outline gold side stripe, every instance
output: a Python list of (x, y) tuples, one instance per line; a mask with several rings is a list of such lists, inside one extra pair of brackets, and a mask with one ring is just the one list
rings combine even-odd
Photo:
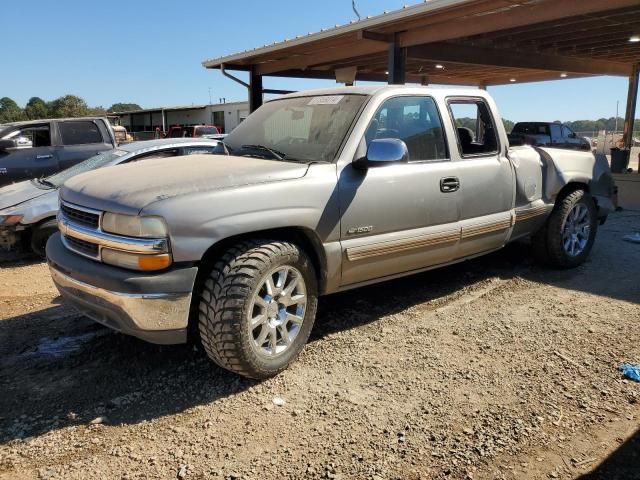
[(379, 256), (386, 255), (432, 246), (458, 242), (460, 235), (459, 230), (455, 232), (446, 232), (438, 233), (417, 237), (387, 242), (370, 246), (353, 247), (346, 250), (347, 257), (349, 261), (354, 261)]
[(462, 232), (462, 239), (472, 237), (503, 230), (510, 228), (512, 223), (511, 218), (487, 224), (478, 225), (467, 227), (463, 227)]
[(545, 205), (543, 206), (526, 209), (516, 210), (516, 221), (522, 221), (527, 220), (531, 218), (546, 214), (548, 210), (548, 206)]

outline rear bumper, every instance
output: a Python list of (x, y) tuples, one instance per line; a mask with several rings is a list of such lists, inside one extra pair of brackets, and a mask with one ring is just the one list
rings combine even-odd
[(83, 314), (97, 322), (120, 332), (131, 335), (152, 343), (163, 344), (185, 343), (187, 339), (187, 330), (193, 287), (197, 271), (196, 267), (181, 268), (153, 275), (130, 272), (92, 261), (71, 252), (64, 247), (59, 234), (52, 236), (47, 245), (47, 258), (53, 281), (64, 299)]

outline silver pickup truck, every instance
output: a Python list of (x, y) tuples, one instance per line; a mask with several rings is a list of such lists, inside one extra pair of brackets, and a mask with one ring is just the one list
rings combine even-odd
[[(172, 344), (198, 338), (210, 358), (222, 367), (252, 378), (268, 378), (283, 370), (301, 352), (313, 326), (319, 296), (463, 261), (498, 249), (515, 240), (531, 236), (535, 256), (549, 265), (567, 268), (582, 264), (592, 248), (598, 226), (612, 210), (612, 180), (607, 163), (589, 153), (524, 146), (510, 148), (497, 108), (487, 92), (398, 86), (374, 87), (348, 87), (291, 94), (264, 104), (220, 144), (221, 161), (195, 155), (180, 162), (169, 160), (107, 168), (73, 177), (61, 189), (60, 230), (47, 244), (47, 255), (53, 279), (64, 298), (87, 316), (114, 329), (155, 343)], [(468, 128), (470, 117), (476, 119), (476, 129)]]

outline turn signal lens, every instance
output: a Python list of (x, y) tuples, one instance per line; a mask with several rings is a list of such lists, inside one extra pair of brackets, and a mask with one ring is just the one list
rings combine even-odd
[(166, 254), (160, 255), (138, 256), (138, 265), (141, 270), (146, 271), (161, 270), (166, 268), (170, 266), (172, 262), (170, 255)]
[(130, 253), (104, 248), (102, 250), (102, 261), (107, 264), (131, 270), (150, 271), (162, 270), (168, 268), (172, 263), (171, 255), (167, 254), (149, 255)]
[(15, 225), (21, 221), (23, 217), (23, 215), (0, 215), (0, 225), (7, 226), (11, 226)]

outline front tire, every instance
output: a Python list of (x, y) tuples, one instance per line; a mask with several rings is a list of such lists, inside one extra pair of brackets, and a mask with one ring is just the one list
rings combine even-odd
[(45, 248), (49, 237), (58, 231), (57, 221), (55, 219), (51, 219), (40, 224), (33, 228), (31, 236), (31, 242), (30, 242), (32, 251), (41, 258), (45, 260), (46, 256)]
[(561, 268), (571, 268), (581, 265), (589, 255), (596, 237), (598, 223), (596, 206), (591, 196), (585, 191), (580, 189), (573, 191), (558, 199), (555, 207), (543, 228), (533, 236), (533, 252), (537, 260), (545, 264)]
[(292, 243), (272, 240), (253, 240), (240, 243), (223, 254), (213, 267), (201, 290), (199, 306), (199, 328), (202, 344), (208, 356), (221, 367), (244, 376), (257, 379), (265, 379), (280, 373), (299, 355), (307, 341), (314, 323), (317, 306), (317, 281), (314, 267), (309, 258), (301, 248)]

